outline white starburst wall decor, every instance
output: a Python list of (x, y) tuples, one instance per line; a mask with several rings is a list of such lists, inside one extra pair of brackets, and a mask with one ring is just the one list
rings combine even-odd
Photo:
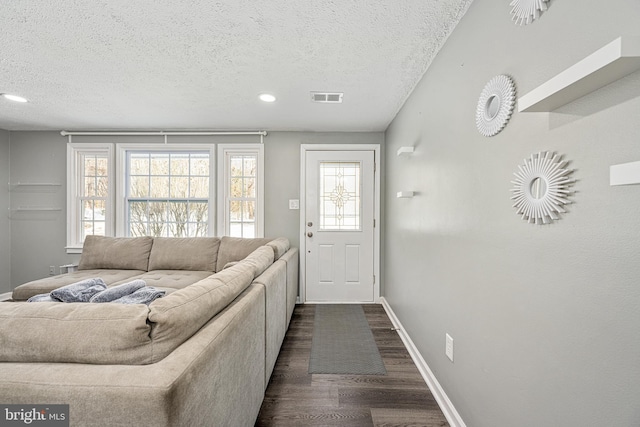
[(510, 4), (511, 8), (512, 20), (517, 24), (522, 25), (526, 25), (531, 23), (539, 17), (542, 12), (547, 10), (547, 2), (550, 0), (512, 0)]
[(562, 160), (561, 156), (548, 152), (533, 153), (529, 158), (524, 160), (524, 165), (518, 165), (518, 172), (513, 173), (516, 177), (512, 191), (514, 195), (510, 198), (515, 202), (512, 206), (517, 209), (517, 214), (522, 215), (522, 219), (526, 220), (530, 223), (541, 224), (547, 224), (554, 220), (560, 219), (558, 214), (566, 212), (563, 206), (570, 203), (568, 196), (574, 192), (568, 188), (576, 181), (568, 176), (574, 171), (566, 168), (567, 161)]
[(481, 134), (488, 137), (493, 136), (500, 132), (506, 125), (510, 118), (515, 105), (516, 89), (513, 80), (508, 75), (499, 75), (494, 77), (487, 83), (482, 91), (478, 101), (476, 113), (476, 126)]

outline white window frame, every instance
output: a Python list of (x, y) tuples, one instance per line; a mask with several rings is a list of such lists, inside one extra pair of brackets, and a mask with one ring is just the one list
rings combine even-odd
[(256, 216), (255, 223), (256, 237), (264, 237), (264, 144), (218, 144), (218, 174), (217, 178), (218, 198), (217, 202), (218, 236), (229, 235), (230, 218), (229, 205), (230, 172), (228, 160), (230, 156), (235, 155), (255, 154), (257, 157), (257, 169), (256, 178), (257, 182), (256, 195)]
[(216, 195), (214, 179), (215, 175), (215, 144), (167, 144), (121, 143), (116, 145), (116, 181), (115, 198), (116, 226), (115, 230), (117, 236), (128, 236), (126, 212), (127, 208), (126, 193), (126, 187), (127, 183), (126, 174), (127, 151), (140, 151), (149, 152), (156, 151), (160, 152), (171, 151), (208, 151), (210, 156), (209, 185), (210, 191), (208, 220), (208, 236), (216, 236), (215, 226), (216, 222), (215, 211), (215, 206), (218, 202)]
[(81, 229), (82, 224), (80, 200), (81, 190), (83, 184), (79, 176), (81, 169), (79, 162), (82, 155), (87, 154), (95, 154), (106, 155), (108, 160), (108, 196), (106, 202), (105, 225), (105, 235), (109, 236), (113, 235), (114, 225), (114, 196), (113, 192), (114, 186), (114, 145), (110, 143), (67, 143), (67, 244), (65, 248), (68, 254), (77, 254), (82, 253), (82, 243), (80, 243)]
[(264, 237), (264, 144), (243, 143), (227, 144), (197, 143), (193, 144), (121, 143), (100, 143), (96, 142), (82, 143), (69, 142), (67, 146), (67, 239), (66, 252), (70, 254), (82, 254), (82, 245), (79, 241), (81, 234), (81, 212), (79, 204), (82, 182), (79, 175), (80, 170), (79, 159), (81, 154), (99, 154), (106, 155), (108, 159), (108, 194), (105, 217), (105, 236), (126, 236), (126, 159), (127, 151), (137, 150), (148, 151), (210, 151), (210, 193), (208, 235), (213, 236), (228, 235), (229, 216), (228, 205), (228, 192), (230, 181), (230, 173), (226, 160), (230, 154), (256, 154), (258, 161), (256, 197), (256, 237)]

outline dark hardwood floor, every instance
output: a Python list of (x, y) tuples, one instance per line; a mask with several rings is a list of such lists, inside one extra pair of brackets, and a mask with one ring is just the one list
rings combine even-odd
[(397, 333), (391, 329), (392, 324), (381, 305), (362, 305), (385, 365), (388, 375), (345, 375), (307, 374), (312, 339), (315, 305), (296, 305), (290, 326), (285, 338), (255, 426), (448, 426), (447, 422)]

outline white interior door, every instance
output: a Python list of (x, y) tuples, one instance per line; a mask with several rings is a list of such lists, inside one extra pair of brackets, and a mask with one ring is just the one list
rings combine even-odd
[(307, 151), (305, 157), (305, 217), (304, 221), (305, 257), (305, 302), (374, 302), (374, 246), (375, 158), (374, 151)]

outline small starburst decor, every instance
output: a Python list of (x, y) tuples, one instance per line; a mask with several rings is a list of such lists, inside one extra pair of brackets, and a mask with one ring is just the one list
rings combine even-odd
[(500, 132), (506, 125), (510, 118), (514, 108), (516, 92), (515, 85), (512, 79), (506, 75), (499, 75), (494, 77), (487, 83), (482, 91), (478, 101), (476, 113), (476, 125), (479, 132), (483, 135), (488, 137), (493, 136)]
[(517, 177), (512, 183), (514, 187), (511, 191), (515, 194), (510, 198), (516, 202), (512, 205), (517, 209), (517, 214), (522, 215), (522, 219), (526, 220), (530, 223), (541, 224), (546, 224), (559, 219), (559, 213), (566, 213), (562, 206), (571, 202), (567, 197), (574, 192), (568, 188), (576, 181), (568, 177), (573, 171), (565, 168), (567, 161), (562, 160), (561, 156), (546, 151), (531, 155), (529, 159), (524, 159), (524, 165), (518, 165), (518, 171), (513, 174)]
[(540, 13), (547, 10), (547, 2), (550, 0), (512, 0), (510, 4), (511, 8), (512, 20), (519, 25), (526, 25), (531, 23), (540, 17)]

